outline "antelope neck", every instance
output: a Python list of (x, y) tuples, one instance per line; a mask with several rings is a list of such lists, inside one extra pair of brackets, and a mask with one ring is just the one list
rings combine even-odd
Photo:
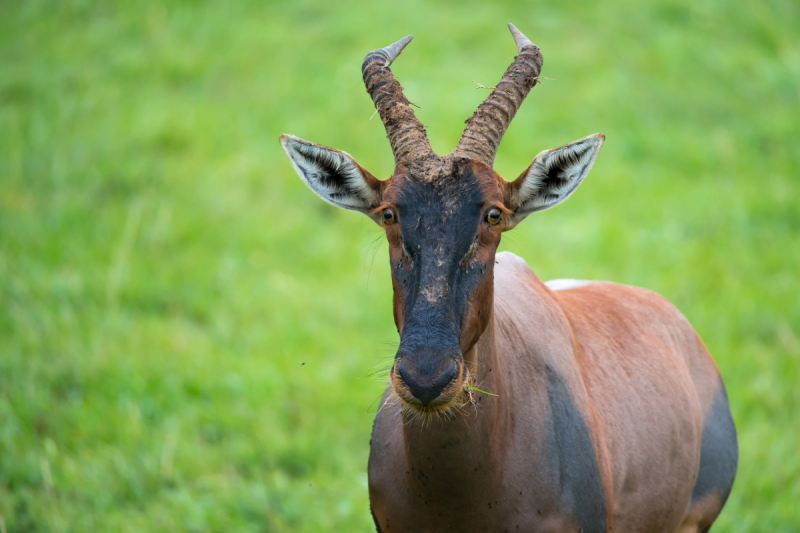
[[(510, 418), (510, 398), (505, 394), (492, 396), (473, 390), (474, 405), (467, 403), (455, 417), (443, 420), (433, 419), (422, 424), (408, 419), (408, 415), (403, 414), (403, 427), (406, 467), (411, 486), (418, 484), (426, 488), (426, 492), (437, 491), (450, 498), (460, 499), (469, 495), (475, 496), (476, 492), (491, 491), (502, 479), (504, 448), (511, 440), (505, 437), (511, 429)], [(494, 316), (475, 345), (463, 357), (476, 386), (490, 393), (503, 390), (503, 377), (496, 352)]]

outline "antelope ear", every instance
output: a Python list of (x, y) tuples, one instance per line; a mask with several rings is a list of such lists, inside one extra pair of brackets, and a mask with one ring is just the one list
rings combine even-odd
[(322, 199), (336, 206), (364, 213), (371, 217), (370, 212), (382, 203), (382, 182), (362, 167), (347, 153), (306, 141), (293, 136), (284, 134), (280, 136), (280, 143), (289, 158), (294, 169), (303, 181)]
[(550, 208), (563, 201), (571, 195), (589, 172), (605, 139), (603, 134), (594, 134), (561, 147), (539, 153), (530, 166), (514, 181), (508, 184), (506, 192), (506, 206), (514, 212), (511, 223), (516, 224), (533, 212)]

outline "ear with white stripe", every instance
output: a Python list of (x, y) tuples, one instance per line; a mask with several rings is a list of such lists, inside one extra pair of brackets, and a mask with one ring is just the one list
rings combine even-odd
[(516, 224), (533, 212), (550, 208), (563, 201), (571, 195), (589, 172), (605, 139), (603, 134), (594, 134), (564, 146), (542, 152), (536, 157), (528, 169), (514, 181), (508, 184), (506, 195), (506, 206), (513, 212), (512, 223)]
[(280, 136), (280, 143), (290, 160), (293, 167), (302, 180), (322, 199), (336, 206), (364, 213), (373, 217), (369, 212), (381, 205), (382, 191), (382, 182), (362, 167), (347, 153), (312, 143), (293, 136), (284, 134)]

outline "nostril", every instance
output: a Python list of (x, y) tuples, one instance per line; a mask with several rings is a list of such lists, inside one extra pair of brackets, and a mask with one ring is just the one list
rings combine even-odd
[(414, 381), (406, 367), (406, 363), (403, 359), (396, 364), (395, 370), (399, 373), (401, 379), (404, 383), (408, 384)]
[(440, 396), (443, 389), (454, 379), (458, 371), (457, 363), (453, 363), (441, 373), (435, 376), (425, 376), (425, 378), (417, 378), (410, 372), (405, 361), (401, 360), (396, 366), (397, 371), (413, 396), (425, 406)]

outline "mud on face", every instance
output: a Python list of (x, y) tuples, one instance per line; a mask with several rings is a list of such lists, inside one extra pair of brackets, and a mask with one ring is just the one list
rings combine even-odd
[(508, 211), (503, 204), (502, 188), (492, 170), (478, 162), (456, 161), (451, 166), (451, 175), (428, 180), (405, 169), (395, 174), (384, 195), (384, 203), (379, 209), (389, 244), (394, 297), (394, 314), (401, 340), (390, 376), (392, 387), (404, 404), (421, 412), (446, 410), (449, 405), (461, 402), (470, 372), (463, 356), (475, 343), (487, 326), (492, 307), (494, 257)]

